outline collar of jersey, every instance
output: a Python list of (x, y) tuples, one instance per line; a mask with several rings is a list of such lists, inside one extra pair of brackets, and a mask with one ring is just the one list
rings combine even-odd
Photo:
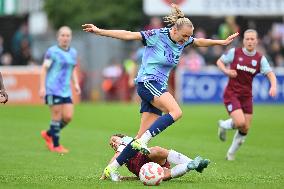
[(175, 44), (178, 44), (171, 38), (170, 33), (170, 29), (171, 29), (173, 28), (169, 28), (167, 29), (168, 33), (168, 36), (171, 41)]
[(256, 50), (252, 51), (253, 52), (249, 52), (246, 48), (242, 48), (243, 53), (248, 56), (254, 56), (256, 54)]

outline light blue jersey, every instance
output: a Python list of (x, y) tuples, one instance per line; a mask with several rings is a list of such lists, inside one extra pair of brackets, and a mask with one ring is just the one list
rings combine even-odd
[(193, 37), (190, 37), (188, 41), (181, 45), (173, 41), (170, 37), (170, 28), (159, 28), (161, 29), (156, 29), (145, 31), (140, 32), (142, 36), (143, 40), (143, 44), (145, 45), (145, 49), (142, 60), (142, 64), (140, 68), (135, 82), (143, 82), (151, 80), (154, 80), (166, 86), (170, 72), (179, 62), (180, 57), (182, 52), (184, 48), (193, 43), (194, 39)]
[[(270, 72), (272, 71), (272, 70), (266, 57), (264, 56), (261, 57), (260, 68), (260, 73), (264, 74), (265, 75)], [(220, 58), (223, 63), (228, 64), (232, 63), (234, 59), (235, 53), (235, 48), (231, 48), (227, 53), (222, 55), (221, 58)], [(256, 51), (250, 52), (248, 51), (244, 48), (242, 48), (243, 53), (248, 56), (254, 56), (256, 53)]]
[(55, 46), (50, 47), (47, 51), (44, 58), (47, 60), (51, 61), (51, 64), (47, 72), (45, 85), (46, 87), (46, 95), (54, 95), (64, 97), (69, 97), (72, 95), (71, 91), (71, 87), (70, 83), (73, 70), (77, 62), (77, 51), (73, 48), (69, 48), (68, 52), (64, 50), (59, 47), (60, 46), (55, 45)]

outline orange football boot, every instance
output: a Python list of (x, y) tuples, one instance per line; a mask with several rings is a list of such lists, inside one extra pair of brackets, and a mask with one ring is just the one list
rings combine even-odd
[(41, 135), (44, 140), (45, 140), (47, 148), (48, 148), (51, 152), (53, 148), (53, 144), (52, 137), (47, 134), (47, 131), (43, 130), (42, 132), (41, 130)]
[(56, 147), (53, 147), (51, 151), (53, 152), (62, 153), (60, 154), (67, 153), (70, 151), (61, 145), (60, 145)]

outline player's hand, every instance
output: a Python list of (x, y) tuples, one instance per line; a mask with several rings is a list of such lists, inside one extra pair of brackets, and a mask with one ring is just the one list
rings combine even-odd
[(227, 69), (225, 73), (228, 77), (233, 78), (237, 77), (237, 71), (235, 70)]
[(238, 32), (236, 33), (235, 33), (231, 35), (225, 40), (224, 41), (223, 45), (227, 45), (231, 43), (239, 34)]
[(105, 180), (107, 178), (104, 173), (103, 175), (102, 173), (102, 175), (99, 180)]
[(275, 97), (277, 93), (277, 91), (276, 87), (270, 87), (269, 94), (271, 97)]
[(76, 94), (79, 95), (81, 94), (81, 89), (79, 85), (80, 84), (76, 84), (74, 85)]
[(45, 97), (46, 93), (46, 91), (44, 87), (41, 87), (39, 93), (40, 98), (44, 99), (43, 98)]
[(83, 27), (83, 31), (93, 33), (98, 34), (100, 30), (99, 28), (92, 24), (83, 24), (82, 27)]
[(0, 103), (6, 104), (4, 103), (8, 102), (8, 95), (5, 90), (0, 90)]

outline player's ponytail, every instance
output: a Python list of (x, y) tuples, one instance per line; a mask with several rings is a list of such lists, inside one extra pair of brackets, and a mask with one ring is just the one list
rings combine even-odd
[(164, 17), (164, 22), (169, 24), (166, 25), (169, 27), (176, 26), (179, 30), (180, 26), (181, 26), (185, 24), (190, 25), (193, 29), (193, 25), (191, 21), (187, 18), (186, 18), (184, 14), (179, 8), (176, 4), (171, 4), (172, 8), (171, 13), (170, 15)]

